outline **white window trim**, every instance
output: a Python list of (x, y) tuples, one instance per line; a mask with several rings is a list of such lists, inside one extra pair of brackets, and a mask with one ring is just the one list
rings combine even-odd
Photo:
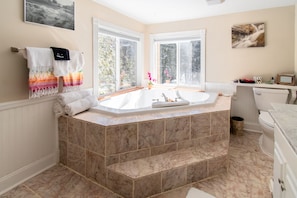
[(155, 46), (155, 42), (158, 41), (175, 40), (179, 40), (192, 39), (199, 38), (201, 41), (201, 47), (202, 45), (201, 52), (201, 78), (201, 82), (199, 86), (200, 90), (205, 90), (205, 80), (206, 71), (205, 73), (206, 68), (205, 59), (206, 59), (205, 52), (205, 38), (206, 32), (205, 28), (200, 30), (191, 31), (175, 32), (169, 33), (151, 34), (150, 37), (151, 48), (150, 49), (150, 63), (151, 61), (150, 68), (149, 68), (153, 76), (157, 76), (155, 75), (157, 74), (156, 67), (153, 66), (156, 65), (156, 60), (157, 60), (154, 53)]
[(98, 47), (97, 42), (98, 44), (98, 38), (99, 28), (100, 26), (107, 30), (133, 38), (137, 38), (139, 41), (139, 47), (137, 51), (138, 56), (139, 58), (137, 62), (137, 86), (140, 86), (142, 82), (143, 76), (143, 70), (144, 60), (143, 56), (144, 52), (144, 35), (141, 33), (137, 32), (118, 26), (112, 24), (98, 19), (99, 18), (93, 18), (93, 70), (93, 94), (97, 96), (99, 95), (98, 90), (98, 80), (97, 82), (98, 74), (98, 69), (97, 65), (98, 63)]

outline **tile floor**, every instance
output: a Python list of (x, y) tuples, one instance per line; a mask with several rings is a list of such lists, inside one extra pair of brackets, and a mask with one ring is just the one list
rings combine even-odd
[[(193, 186), (211, 194), (219, 198), (270, 198), (272, 197), (268, 186), (269, 180), (272, 176), (273, 160), (261, 152), (261, 151), (258, 145), (258, 141), (260, 134), (257, 133), (245, 132), (243, 136), (237, 136), (231, 135), (229, 155), (230, 153), (230, 165), (228, 173), (221, 174), (220, 176), (207, 180), (193, 184)], [(120, 196), (113, 193), (107, 189), (94, 183), (89, 180), (84, 178), (65, 167), (60, 165), (57, 165), (34, 177), (1, 196), (0, 198), (16, 198), (20, 197), (25, 198), (54, 198), (58, 197), (69, 198), (120, 198)], [(191, 185), (188, 185), (161, 195), (154, 196), (151, 198), (184, 198)]]

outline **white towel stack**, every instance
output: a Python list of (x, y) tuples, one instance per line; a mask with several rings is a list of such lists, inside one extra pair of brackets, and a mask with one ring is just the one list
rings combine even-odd
[(59, 94), (57, 99), (59, 103), (63, 106), (65, 106), (70, 103), (83, 98), (87, 96), (90, 96), (91, 94), (91, 92), (87, 90), (79, 90), (81, 91), (77, 91), (64, 93)]
[(54, 102), (53, 108), (54, 114), (55, 112), (56, 117), (59, 117), (65, 114), (65, 112), (64, 108), (60, 103), (56, 101), (57, 102)]
[(89, 109), (90, 108), (98, 105), (98, 101), (96, 97), (94, 96), (88, 96), (84, 98), (73, 102), (66, 105), (65, 108), (65, 113), (69, 115), (69, 116), (73, 116), (79, 113)]
[(91, 95), (91, 92), (86, 90), (83, 90), (79, 91), (71, 92), (59, 94), (57, 98), (57, 102), (54, 103), (54, 111), (56, 116), (58, 117), (62, 115), (66, 114), (70, 116), (73, 116), (90, 108), (98, 105), (98, 101), (96, 97), (93, 95)]

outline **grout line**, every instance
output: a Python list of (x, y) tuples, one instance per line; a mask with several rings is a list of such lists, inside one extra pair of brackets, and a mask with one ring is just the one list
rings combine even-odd
[(23, 184), (22, 184), (25, 188), (37, 196), (41, 198), (42, 198), (39, 194), (29, 187), (27, 185)]
[(68, 167), (63, 164), (59, 164), (57, 165), (62, 166), (72, 172), (80, 176), (86, 180), (96, 185), (97, 186), (98, 186), (108, 191), (121, 197), (120, 195), (112, 191), (106, 187), (96, 182), (89, 178), (88, 178), (80, 173), (74, 170), (69, 167)]

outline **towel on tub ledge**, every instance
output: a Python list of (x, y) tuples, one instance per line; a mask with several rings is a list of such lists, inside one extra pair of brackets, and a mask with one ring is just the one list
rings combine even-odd
[(87, 90), (79, 90), (81, 91), (77, 91), (64, 93), (59, 94), (57, 98), (58, 102), (63, 106), (64, 106), (70, 103), (75, 101), (86, 97), (86, 96), (90, 96), (91, 94), (91, 92)]
[(65, 106), (65, 113), (70, 116), (73, 116), (81, 112), (88, 110), (90, 108), (98, 105), (98, 101), (96, 97), (93, 94), (92, 96), (88, 96), (70, 103)]
[(55, 101), (53, 105), (53, 112), (54, 112), (56, 117), (59, 117), (65, 114), (65, 111), (63, 106), (57, 101)]

